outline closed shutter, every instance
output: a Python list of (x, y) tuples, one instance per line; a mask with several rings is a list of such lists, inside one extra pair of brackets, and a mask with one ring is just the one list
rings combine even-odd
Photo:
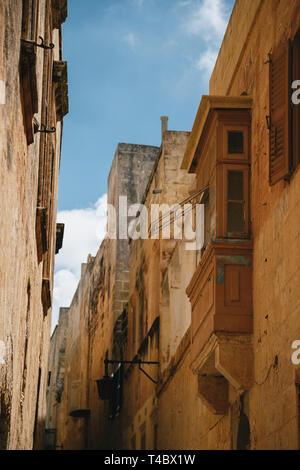
[(270, 153), (269, 158), (269, 172), (270, 184), (273, 185), (290, 174), (290, 134), (291, 112), (291, 90), (290, 83), (291, 61), (291, 49), (289, 41), (279, 44), (272, 54), (270, 60), (270, 120), (269, 149)]

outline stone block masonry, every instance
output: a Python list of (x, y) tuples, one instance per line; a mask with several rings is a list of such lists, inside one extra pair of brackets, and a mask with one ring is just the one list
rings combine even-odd
[[(58, 3), (50, 0), (1, 0), (0, 5), (0, 217), (1, 223), (0, 240), (0, 449), (22, 449), (43, 448), (46, 413), (46, 392), (48, 373), (48, 357), (50, 341), (51, 315), (56, 229), (57, 196), (63, 115), (58, 116), (52, 72), (53, 64), (62, 61), (61, 39), (63, 16), (53, 25), (54, 8), (60, 10)], [(34, 45), (41, 35), (46, 45), (53, 43), (55, 49), (45, 50)], [(43, 129), (43, 124), (47, 129), (55, 127), (55, 133), (47, 134), (35, 131)], [(65, 104), (68, 99), (66, 82), (63, 92)], [(60, 2), (66, 8), (67, 2)]]

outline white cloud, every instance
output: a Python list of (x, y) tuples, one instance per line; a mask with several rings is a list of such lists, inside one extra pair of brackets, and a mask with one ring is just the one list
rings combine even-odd
[[(230, 11), (229, 7), (224, 0), (179, 0), (177, 6), (182, 7), (182, 18), (181, 23), (182, 29), (185, 35), (190, 37), (194, 41), (196, 36), (199, 41), (199, 48), (196, 56), (189, 58), (193, 70), (201, 71), (203, 80), (208, 81), (213, 70), (221, 43), (227, 27)], [(185, 81), (195, 75), (191, 71), (190, 75), (185, 75)]]
[(95, 203), (93, 207), (84, 209), (77, 209), (58, 212), (57, 221), (65, 224), (63, 247), (60, 252), (56, 257), (56, 271), (54, 284), (52, 322), (53, 327), (57, 322), (59, 311), (59, 307), (68, 307), (74, 294), (81, 275), (81, 264), (87, 261), (88, 254), (95, 256), (101, 243), (104, 238), (106, 233), (107, 209), (107, 195), (105, 194)]
[(53, 301), (52, 320), (52, 324), (53, 328), (58, 321), (59, 311), (59, 307), (69, 307), (78, 284), (79, 278), (73, 274), (70, 270), (63, 269), (56, 272), (54, 282)]
[(128, 44), (130, 47), (135, 48), (138, 42), (137, 36), (132, 32), (130, 32), (123, 36), (123, 38), (124, 42)]
[(217, 57), (218, 53), (217, 50), (213, 50), (209, 49), (204, 52), (201, 55), (195, 62), (194, 64), (197, 69), (203, 72), (209, 77), (211, 74), (213, 70)]
[[(227, 26), (227, 22), (228, 10), (223, 0), (201, 0), (201, 2), (194, 2), (189, 10), (187, 17), (184, 20), (184, 28), (187, 33), (191, 35), (195, 35), (199, 36), (206, 41), (219, 40), (223, 37)], [(189, 3), (185, 4), (189, 6)]]
[(181, 0), (183, 1), (178, 1), (177, 6), (180, 7), (185, 7), (190, 5), (191, 4), (191, 0)]
[(57, 221), (65, 224), (63, 247), (59, 254), (56, 257), (56, 269), (70, 269), (78, 278), (80, 275), (81, 267), (81, 263), (85, 262), (89, 253), (95, 255), (106, 232), (106, 214), (107, 196), (105, 195), (98, 200), (92, 208), (82, 209), (77, 209), (58, 212)]

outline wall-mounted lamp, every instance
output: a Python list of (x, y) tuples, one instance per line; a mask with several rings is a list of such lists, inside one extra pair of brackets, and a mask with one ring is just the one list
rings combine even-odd
[(114, 378), (108, 376), (104, 376), (104, 377), (98, 380), (96, 380), (97, 385), (98, 395), (101, 400), (108, 400), (113, 396), (116, 386), (116, 382)]
[(128, 364), (132, 365), (137, 364), (139, 365), (139, 370), (144, 373), (148, 379), (152, 381), (153, 383), (157, 384), (158, 382), (151, 377), (147, 372), (143, 370), (141, 366), (142, 364), (155, 365), (159, 365), (159, 362), (155, 361), (143, 361), (139, 359), (135, 359), (132, 361), (112, 360), (104, 359), (105, 367), (105, 376), (97, 381), (96, 379), (98, 394), (99, 398), (103, 400), (108, 400), (112, 398), (118, 386), (117, 380), (113, 377), (108, 375), (108, 364), (120, 364), (118, 365)]

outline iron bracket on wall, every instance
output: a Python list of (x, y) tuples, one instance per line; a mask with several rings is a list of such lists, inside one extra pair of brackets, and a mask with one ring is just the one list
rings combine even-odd
[(44, 49), (49, 50), (53, 49), (56, 46), (52, 43), (48, 44), (50, 45), (45, 45), (44, 40), (40, 35), (39, 38), (41, 41), (41, 43), (39, 43), (35, 41), (23, 39), (21, 37), (21, 41), (26, 43), (31, 44), (35, 46), (40, 47)]
[(155, 365), (159, 365), (159, 361), (143, 361), (139, 359), (135, 359), (132, 361), (114, 360), (110, 360), (106, 359), (104, 360), (105, 366), (105, 373), (107, 377), (108, 375), (108, 364), (128, 364), (132, 365), (137, 364), (139, 365), (139, 370), (144, 373), (146, 377), (150, 379), (153, 383), (157, 384), (158, 382), (149, 375), (141, 366), (142, 364)]
[(41, 129), (36, 129), (35, 132), (37, 132), (49, 134), (54, 133), (56, 132), (56, 128), (54, 127), (50, 128), (52, 129), (47, 129), (47, 127), (43, 124), (41, 124)]

